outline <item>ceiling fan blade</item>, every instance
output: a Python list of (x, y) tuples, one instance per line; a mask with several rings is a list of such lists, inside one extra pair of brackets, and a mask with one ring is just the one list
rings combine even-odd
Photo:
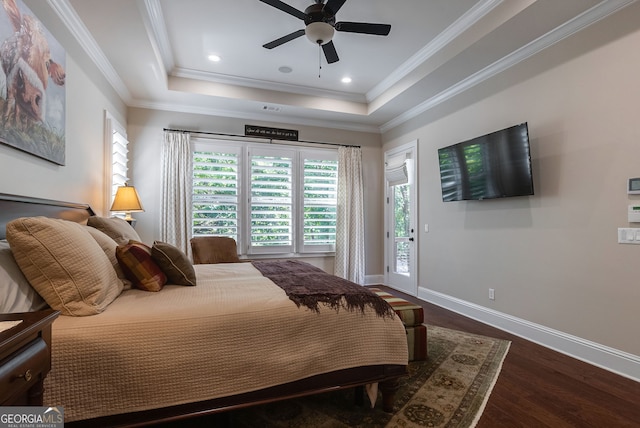
[(335, 24), (335, 30), (337, 31), (359, 33), (385, 36), (389, 34), (392, 25), (384, 24), (361, 23), (359, 22), (345, 22), (339, 22)]
[(328, 0), (323, 9), (323, 10), (328, 9), (332, 12), (332, 16), (335, 15), (344, 4), (346, 0)]
[(339, 61), (339, 58), (337, 52), (333, 43), (333, 41), (330, 41), (322, 46), (325, 56), (326, 59), (329, 64)]
[(279, 0), (259, 0), (264, 3), (276, 8), (297, 18), (304, 20), (306, 19), (306, 14), (303, 12)]
[(272, 49), (292, 40), (293, 40), (305, 34), (305, 30), (301, 29), (284, 36), (273, 41), (263, 45), (263, 47), (268, 49)]

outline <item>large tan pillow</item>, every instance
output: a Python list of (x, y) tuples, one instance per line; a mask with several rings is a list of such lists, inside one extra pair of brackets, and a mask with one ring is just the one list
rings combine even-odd
[(131, 289), (132, 285), (131, 281), (126, 277), (120, 266), (116, 257), (116, 249), (118, 245), (114, 240), (96, 228), (88, 226), (84, 226), (85, 228), (100, 246), (109, 259), (119, 279), (123, 280), (124, 290)]
[(109, 259), (95, 240), (83, 226), (73, 222), (43, 217), (17, 218), (6, 225), (6, 235), (16, 261), (25, 276), (36, 290), (52, 308), (61, 311), (63, 315), (80, 316), (94, 315), (102, 312), (122, 292), (123, 284), (118, 277)]
[(119, 245), (124, 245), (128, 244), (130, 240), (141, 241), (140, 237), (132, 226), (126, 221), (117, 217), (108, 218), (104, 217), (92, 216), (88, 218), (87, 224), (101, 231), (114, 240)]

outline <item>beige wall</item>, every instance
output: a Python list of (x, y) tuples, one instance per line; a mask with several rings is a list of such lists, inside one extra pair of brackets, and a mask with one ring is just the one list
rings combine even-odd
[[(638, 321), (640, 246), (617, 244), (617, 228), (635, 226), (627, 222), (627, 208), (630, 203), (640, 203), (640, 197), (626, 195), (626, 178), (640, 176), (640, 49), (640, 31), (636, 30), (640, 8), (635, 6), (573, 38), (563, 42), (472, 91), (473, 103), (464, 107), (456, 100), (383, 136), (384, 150), (417, 138), (419, 142), (419, 231), (428, 222), (430, 231), (419, 235), (419, 286), (626, 352), (640, 356), (640, 343), (637, 339)], [(531, 139), (535, 196), (497, 200), (442, 203), (436, 149), (451, 144), (528, 120)], [(495, 288), (495, 302), (488, 299), (488, 288)], [(575, 49), (581, 54), (569, 59), (564, 57)]]
[[(151, 242), (155, 239), (159, 239), (160, 231), (159, 227), (160, 221), (159, 211), (160, 205), (160, 175), (161, 143), (163, 139), (163, 128), (171, 128), (207, 131), (240, 135), (244, 134), (244, 125), (249, 124), (299, 130), (300, 140), (331, 142), (345, 144), (361, 145), (363, 154), (365, 197), (365, 215), (366, 275), (382, 275), (382, 231), (383, 214), (381, 209), (383, 197), (381, 169), (382, 161), (381, 143), (379, 134), (373, 134), (302, 126), (279, 123), (269, 123), (191, 114), (132, 108), (128, 116), (128, 136), (132, 146), (132, 182), (137, 188), (146, 211), (135, 216), (138, 220), (136, 228), (145, 242)], [(314, 259), (313, 263), (329, 271), (333, 271), (333, 259)]]

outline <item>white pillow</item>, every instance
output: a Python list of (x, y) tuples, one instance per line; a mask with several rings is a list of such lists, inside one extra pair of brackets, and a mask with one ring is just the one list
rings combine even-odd
[(41, 310), (47, 308), (48, 306), (42, 297), (38, 294), (25, 277), (16, 262), (10, 249), (8, 242), (4, 240), (0, 240), (0, 313), (8, 313), (29, 312)]

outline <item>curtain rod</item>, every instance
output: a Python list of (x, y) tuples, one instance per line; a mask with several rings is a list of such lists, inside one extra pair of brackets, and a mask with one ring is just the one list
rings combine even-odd
[(351, 147), (360, 148), (360, 145), (351, 145), (336, 143), (301, 140), (281, 140), (276, 138), (255, 136), (249, 136), (237, 134), (220, 133), (205, 131), (199, 131), (176, 129), (167, 128), (163, 128), (164, 131), (178, 132), (185, 133), (194, 134), (209, 135), (225, 137), (268, 140), (270, 144), (274, 141), (283, 142), (280, 144), (284, 144), (297, 145), (293, 143), (314, 144), (327, 145), (347, 147)]

